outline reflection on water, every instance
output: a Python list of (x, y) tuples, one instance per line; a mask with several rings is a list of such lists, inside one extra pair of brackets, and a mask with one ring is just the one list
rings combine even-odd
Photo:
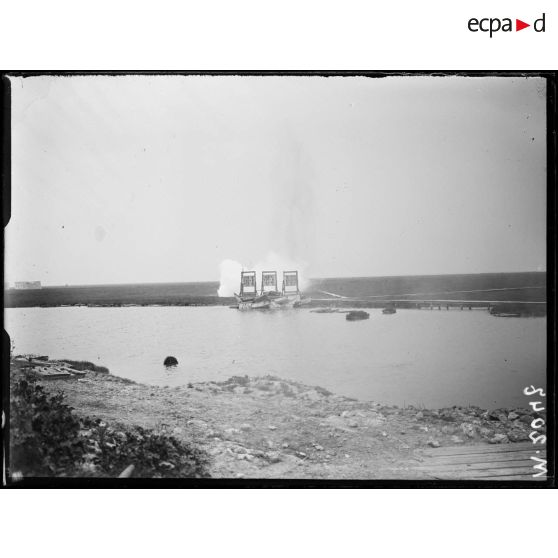
[[(15, 353), (42, 353), (54, 358), (81, 359), (108, 366), (112, 373), (146, 383), (172, 386), (207, 380), (222, 380), (234, 375), (274, 375), (324, 387), (339, 394), (396, 405), (410, 404), (437, 407), (464, 404), (475, 404), (486, 408), (526, 405), (522, 390), (528, 384), (545, 385), (546, 355), (546, 318), (495, 318), (482, 311), (454, 311), (402, 310), (393, 315), (382, 315), (380, 310), (370, 310), (370, 320), (347, 322), (343, 314), (317, 314), (305, 309), (281, 312), (241, 312), (224, 307), (171, 307), (77, 308), (18, 308), (6, 310), (6, 327), (15, 344)], [(166, 368), (162, 362), (169, 354), (179, 359), (178, 367)]]

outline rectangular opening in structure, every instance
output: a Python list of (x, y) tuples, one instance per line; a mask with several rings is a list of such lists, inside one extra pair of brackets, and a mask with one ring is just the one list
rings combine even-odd
[(266, 292), (277, 291), (277, 271), (263, 271), (262, 274), (262, 292)]
[(257, 291), (256, 286), (256, 271), (248, 271), (246, 272), (241, 272), (241, 294), (256, 294)]
[(297, 292), (299, 291), (298, 284), (298, 271), (284, 271), (283, 274), (283, 291), (287, 293)]

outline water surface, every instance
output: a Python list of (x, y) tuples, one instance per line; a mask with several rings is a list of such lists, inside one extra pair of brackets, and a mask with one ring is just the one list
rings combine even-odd
[[(14, 343), (16, 353), (41, 353), (50, 357), (91, 361), (108, 367), (113, 374), (150, 384), (176, 386), (198, 381), (223, 380), (233, 375), (274, 375), (324, 387), (336, 393), (386, 404), (412, 404), (435, 408), (452, 405), (474, 404), (485, 408), (525, 406), (526, 399), (521, 390), (527, 385), (545, 386), (546, 372), (546, 318), (495, 318), (482, 311), (399, 310), (395, 315), (383, 315), (380, 310), (370, 309), (370, 320), (348, 323), (343, 314), (320, 314), (304, 309), (281, 312), (242, 312), (224, 307), (148, 307), (102, 308), (70, 307), (66, 308), (10, 308), (5, 310), (6, 328)], [(165, 368), (162, 361), (170, 354), (180, 361), (177, 367)]]

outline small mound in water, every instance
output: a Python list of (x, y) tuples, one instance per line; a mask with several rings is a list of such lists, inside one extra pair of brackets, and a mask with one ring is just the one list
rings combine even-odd
[(364, 311), (351, 311), (346, 314), (346, 320), (353, 321), (368, 319), (370, 314)]
[(164, 366), (174, 366), (178, 364), (178, 360), (175, 357), (171, 356), (167, 356), (164, 361)]

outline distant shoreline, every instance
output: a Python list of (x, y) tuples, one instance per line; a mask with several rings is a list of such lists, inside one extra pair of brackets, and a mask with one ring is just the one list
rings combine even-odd
[[(445, 306), (447, 302), (462, 301), (468, 307), (487, 306), (487, 302), (506, 306), (505, 311), (511, 312), (546, 313), (546, 272), (521, 272), (517, 273), (429, 276), (313, 279), (304, 291), (305, 295), (313, 300), (311, 306), (380, 308), (385, 306), (387, 302), (395, 300), (400, 308), (414, 308), (417, 302)], [(219, 284), (215, 282), (199, 282), (195, 283), (167, 283), (50, 287), (26, 290), (7, 289), (4, 293), (5, 308), (84, 306), (93, 307), (160, 306), (228, 306), (235, 303), (234, 297), (218, 297), (217, 292)]]
[[(395, 304), (388, 299), (371, 301), (338, 300), (334, 298), (327, 300), (322, 299), (312, 300), (303, 307), (313, 311), (336, 312), (348, 309), (381, 309), (393, 306), (399, 310), (438, 310), (451, 311), (483, 310), (497, 317), (544, 317), (548, 314), (546, 302), (497, 302), (488, 306), (479, 301), (463, 304), (457, 301), (446, 301), (439, 305), (437, 300), (429, 305), (427, 301), (423, 301), (419, 304), (412, 299), (405, 301), (399, 301)], [(48, 304), (24, 306), (5, 306), (8, 308), (122, 308), (194, 307), (235, 307), (235, 298), (220, 298), (218, 302), (204, 302), (204, 301), (158, 304), (123, 304), (119, 303), (105, 304)]]

